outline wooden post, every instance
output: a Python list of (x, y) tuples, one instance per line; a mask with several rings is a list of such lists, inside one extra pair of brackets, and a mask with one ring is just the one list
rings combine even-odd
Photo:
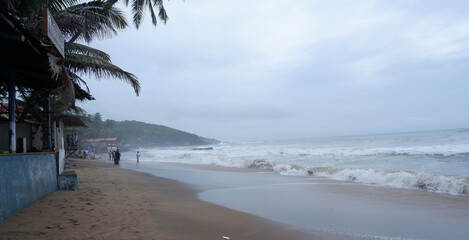
[(48, 147), (51, 151), (53, 147), (52, 144), (52, 127), (53, 127), (51, 111), (50, 96), (48, 96), (47, 99), (47, 108), (48, 116), (47, 114), (48, 128)]

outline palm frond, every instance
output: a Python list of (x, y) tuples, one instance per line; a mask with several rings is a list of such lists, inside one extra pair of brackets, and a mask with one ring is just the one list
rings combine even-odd
[(84, 85), (86, 88), (86, 90), (89, 94), (90, 90), (88, 86), (86, 81), (81, 78), (81, 77), (74, 73), (69, 70), (69, 74), (73, 82), (79, 86)]
[(157, 23), (157, 18), (155, 13), (153, 9), (153, 6), (150, 5), (152, 4), (150, 1), (149, 5), (150, 4), (149, 10), (150, 10), (152, 21), (153, 25), (155, 25), (156, 27)]
[(93, 48), (83, 44), (66, 42), (65, 45), (65, 51), (72, 53), (76, 53), (90, 56), (97, 57), (101, 58), (110, 62), (111, 61), (110, 56), (106, 53), (98, 49)]
[(168, 16), (165, 9), (163, 5), (163, 0), (153, 0), (155, 6), (157, 6), (159, 10), (159, 14), (158, 15), (161, 20), (162, 20), (165, 25), (168, 19)]
[(138, 96), (141, 88), (138, 80), (136, 76), (131, 73), (125, 71), (110, 62), (105, 60), (101, 58), (72, 53), (67, 52), (65, 59), (65, 64), (69, 70), (75, 73), (81, 73), (85, 74), (92, 75), (99, 79), (102, 78), (115, 78), (123, 81), (129, 84), (133, 87), (136, 94)]
[(43, 1), (48, 3), (47, 7), (48, 7), (52, 14), (67, 8), (79, 2), (79, 0), (43, 0)]
[(75, 5), (58, 12), (54, 16), (58, 24), (65, 36), (74, 40), (74, 36), (78, 36), (88, 42), (89, 42), (95, 38), (111, 37), (116, 35), (118, 30), (125, 29), (128, 25), (123, 12), (117, 8), (108, 5), (101, 1), (92, 1), (86, 3)]
[(75, 4), (81, 0), (2, 0), (8, 2), (3, 4), (5, 4), (8, 6), (8, 10), (13, 12), (19, 16), (26, 19), (27, 22), (33, 22), (37, 20), (42, 16), (43, 7), (46, 7), (53, 13), (60, 11)]
[[(167, 22), (168, 18), (166, 11), (164, 8), (163, 4), (163, 0), (132, 0), (132, 5), (131, 3), (134, 25), (136, 26), (137, 30), (140, 26), (144, 17), (145, 12), (144, 9), (147, 8), (149, 9), (151, 16), (153, 25), (157, 26), (157, 18), (155, 13), (154, 8), (158, 8), (158, 18), (165, 23)], [(129, 1), (130, 0), (125, 0), (126, 5), (128, 5)]]
[(132, 7), (133, 21), (137, 29), (138, 29), (141, 24), (141, 20), (142, 21), (144, 16), (144, 12), (143, 10), (145, 6), (144, 6), (147, 1), (143, 0), (133, 0)]

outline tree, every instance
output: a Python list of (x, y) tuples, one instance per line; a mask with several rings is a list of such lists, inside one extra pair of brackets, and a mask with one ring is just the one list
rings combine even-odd
[[(41, 15), (36, 11), (41, 9), (46, 5), (53, 13), (83, 1), (75, 0), (3, 0), (0, 4), (1, 9), (10, 9), (15, 10), (20, 16), (32, 19), (37, 18)], [(131, 5), (133, 17), (132, 18), (135, 26), (138, 29), (143, 21), (146, 9), (149, 11), (153, 25), (157, 26), (158, 18), (164, 23), (167, 23), (168, 17), (162, 0), (122, 0), (126, 6)], [(107, 6), (114, 6), (119, 0), (103, 0)]]
[[(163, 0), (131, 0), (133, 19), (134, 24), (138, 30), (143, 20), (145, 8), (149, 10), (152, 20), (153, 25), (156, 26), (158, 18), (165, 23), (167, 22), (168, 18), (166, 11), (163, 4)], [(111, 6), (118, 2), (118, 0), (107, 0), (107, 4)], [(123, 0), (127, 7), (129, 4), (130, 0)], [(158, 17), (157, 17), (155, 13), (155, 7), (158, 11)]]
[(67, 69), (72, 80), (78, 84), (83, 83), (86, 87), (86, 82), (78, 75), (83, 74), (94, 75), (97, 79), (108, 78), (113, 78), (121, 80), (131, 85), (134, 89), (138, 97), (140, 90), (140, 85), (136, 76), (120, 68), (112, 63), (109, 55), (99, 50), (76, 42), (80, 39), (88, 43), (97, 38), (110, 37), (116, 35), (118, 30), (122, 30), (128, 26), (122, 11), (101, 1), (92, 1), (71, 6), (53, 13), (60, 28), (68, 40), (65, 45), (65, 58), (63, 64)]
[(103, 123), (101, 114), (98, 112), (99, 113), (95, 113), (91, 118), (92, 122), (92, 128), (95, 129), (95, 138), (97, 138), (101, 137), (101, 131), (103, 127)]
[[(53, 14), (56, 21), (67, 40), (65, 46), (65, 58), (63, 61), (59, 58), (49, 57), (50, 64), (55, 76), (61, 76), (62, 79), (68, 79), (71, 83), (64, 84), (80, 89), (79, 85), (84, 85), (89, 92), (86, 82), (80, 75), (93, 75), (99, 79), (103, 78), (114, 78), (119, 79), (131, 85), (134, 89), (138, 97), (140, 90), (140, 85), (136, 76), (120, 68), (112, 63), (109, 55), (99, 50), (76, 42), (78, 40), (82, 40), (88, 43), (96, 39), (115, 36), (118, 30), (125, 29), (128, 25), (121, 10), (117, 9), (114, 5), (118, 0), (96, 0), (82, 3), (78, 0), (6, 0), (1, 3), (0, 7), (11, 10), (23, 19), (25, 23), (32, 31), (39, 32), (41, 21), (41, 13), (42, 7), (47, 6)], [(145, 8), (149, 9), (152, 19), (153, 24), (157, 25), (157, 17), (165, 23), (168, 17), (164, 8), (162, 0), (131, 0), (134, 24), (138, 28), (142, 21)], [(128, 7), (130, 0), (124, 0), (124, 2)], [(154, 8), (158, 9), (158, 17), (156, 16)]]
[(109, 130), (113, 128), (116, 124), (116, 121), (115, 120), (107, 119), (104, 121), (103, 128), (105, 129), (106, 133), (105, 137), (111, 137), (113, 136), (109, 136)]

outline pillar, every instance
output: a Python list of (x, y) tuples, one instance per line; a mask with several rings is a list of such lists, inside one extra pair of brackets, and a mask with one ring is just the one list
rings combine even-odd
[(8, 85), (9, 105), (9, 149), (10, 153), (16, 153), (16, 114), (15, 116), (16, 108), (16, 97), (15, 76), (15, 72), (11, 71), (9, 73)]

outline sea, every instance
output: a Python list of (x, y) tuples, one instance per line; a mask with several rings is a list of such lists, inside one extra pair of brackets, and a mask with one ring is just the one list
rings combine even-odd
[(168, 147), (140, 149), (140, 162), (136, 163), (136, 151), (123, 152), (121, 166), (127, 168), (186, 183), (194, 187), (200, 200), (282, 223), (300, 230), (310, 232), (321, 239), (352, 239), (413, 240), (468, 239), (469, 233), (469, 129), (447, 130), (354, 136), (331, 137), (278, 141), (246, 142), (223, 142), (215, 145), (205, 146)]
[[(448, 130), (353, 136), (330, 137), (279, 141), (239, 142), (224, 142), (214, 145), (198, 147), (191, 146), (177, 147), (163, 147), (143, 149), (139, 149), (141, 162), (179, 163), (197, 165), (216, 165), (229, 167), (262, 169), (282, 175), (292, 176), (319, 177), (368, 185), (384, 186), (394, 188), (412, 189), (454, 195), (469, 195), (469, 129), (454, 129)], [(127, 152), (127, 158), (131, 158), (135, 152)]]

